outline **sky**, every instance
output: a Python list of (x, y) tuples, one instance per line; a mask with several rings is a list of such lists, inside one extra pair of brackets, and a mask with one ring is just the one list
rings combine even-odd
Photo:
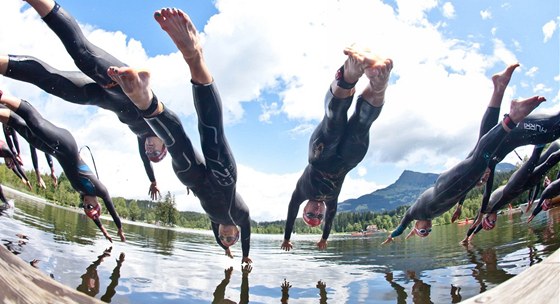
[[(480, 121), (492, 93), (491, 76), (516, 62), (522, 64), (514, 73), (502, 105), (502, 113), (507, 113), (510, 100), (538, 95), (548, 99), (534, 112), (558, 112), (560, 99), (560, 4), (555, 0), (525, 1), (478, 0), (464, 1), (410, 0), (381, 1), (377, 0), (283, 0), (149, 1), (141, 0), (99, 1), (59, 0), (60, 4), (76, 18), (89, 40), (131, 66), (150, 70), (153, 90), (160, 100), (180, 116), (186, 132), (200, 152), (196, 113), (194, 109), (188, 68), (171, 40), (153, 19), (153, 12), (164, 7), (177, 7), (189, 14), (199, 31), (206, 59), (222, 97), (227, 137), (238, 166), (237, 189), (247, 203), (254, 221), (285, 220), (289, 201), (297, 180), (306, 166), (309, 137), (324, 114), (324, 97), (337, 70), (346, 60), (342, 50), (347, 46), (367, 47), (380, 56), (391, 58), (394, 63), (382, 113), (371, 127), (369, 151), (363, 161), (347, 175), (339, 201), (361, 196), (392, 184), (404, 170), (439, 173), (463, 160), (476, 143)], [(0, 90), (31, 102), (49, 121), (72, 132), (80, 147), (87, 146), (91, 149), (100, 178), (113, 196), (148, 200), (149, 182), (138, 155), (136, 137), (111, 112), (96, 107), (75, 105), (45, 93), (35, 86), (0, 76)], [(0, 12), (0, 54), (32, 55), (61, 70), (78, 70), (61, 43), (27, 3), (21, 0), (2, 0)], [(203, 212), (198, 200), (175, 178), (169, 156), (153, 166), (160, 191), (174, 194), (178, 209)], [(25, 168), (32, 170), (30, 155), (23, 144)], [(515, 149), (521, 157), (530, 154), (531, 146)], [(515, 164), (520, 159), (512, 152), (505, 161)], [(356, 86), (358, 95), (367, 83), (362, 79)], [(41, 171), (48, 172), (46, 161), (40, 158)], [(90, 153), (82, 152), (82, 157), (91, 164)]]

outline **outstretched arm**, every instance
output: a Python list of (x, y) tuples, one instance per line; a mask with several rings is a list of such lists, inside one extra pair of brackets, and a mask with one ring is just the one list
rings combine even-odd
[(290, 251), (293, 247), (290, 240), (293, 230), (296, 218), (301, 204), (305, 199), (299, 188), (300, 181), (299, 180), (293, 193), (288, 208), (287, 218), (285, 226), (284, 237), (283, 244), (282, 242), (281, 248), (286, 251)]
[(152, 164), (148, 157), (146, 153), (144, 142), (145, 139), (138, 137), (138, 147), (139, 153), (145, 169), (145, 171), (151, 183), (150, 185), (148, 194), (152, 200), (156, 200), (162, 197), (161, 196), (156, 180)]

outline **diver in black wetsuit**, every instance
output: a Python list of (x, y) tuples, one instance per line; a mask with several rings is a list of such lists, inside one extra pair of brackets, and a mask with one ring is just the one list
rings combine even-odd
[[(21, 165), (13, 151), (5, 142), (0, 140), (0, 157), (4, 158), (4, 161), (7, 167), (13, 171), (30, 190), (32, 190), (32, 187)], [(8, 203), (4, 196), (3, 192), (1, 192), (0, 200), (5, 203)], [(0, 95), (1, 97), (1, 90)]]
[[(4, 125), (4, 133), (6, 140), (6, 142), (16, 157), (19, 163), (22, 164), (22, 160), (20, 154), (19, 140), (17, 134), (10, 126)], [(33, 167), (34, 168), (38, 184), (40, 188), (46, 189), (46, 185), (44, 181), (41, 176), (39, 169), (38, 159), (36, 149), (31, 145), (29, 145), (29, 150), (31, 155)], [(51, 155), (44, 153), (51, 172), (51, 177), (53, 180), (54, 187), (57, 187), (58, 180), (54, 168), (54, 163)]]
[[(483, 116), (479, 130), (478, 141), (483, 136), (498, 123), (502, 100), (513, 73), (520, 64), (518, 63), (507, 65), (506, 69), (493, 75), (491, 79), (494, 87), (492, 95), (487, 108)], [(486, 184), (489, 179), (492, 180), (494, 177), (494, 171), (488, 168), (476, 186), (480, 187)], [(461, 214), (462, 206), (467, 195), (467, 192), (463, 197), (459, 199), (456, 210), (452, 217), (451, 222), (453, 222), (459, 218)], [(467, 158), (472, 156), (473, 152), (472, 150), (467, 156)]]
[(81, 158), (74, 138), (68, 130), (57, 127), (43, 118), (32, 105), (25, 101), (17, 98), (4, 95), (0, 92), (0, 102), (9, 109), (0, 109), (0, 122), (11, 127), (36, 148), (55, 157), (58, 161), (72, 186), (81, 196), (85, 213), (93, 220), (108, 240), (112, 242), (112, 238), (108, 235), (99, 218), (101, 214), (101, 207), (97, 200), (97, 196), (103, 200), (108, 211), (111, 215), (118, 229), (118, 234), (123, 242), (125, 241), (121, 222), (106, 188)]
[(149, 194), (152, 199), (156, 199), (160, 195), (151, 162), (159, 162), (166, 154), (166, 148), (163, 143), (150, 128), (122, 90), (113, 83), (106, 73), (108, 66), (122, 66), (126, 65), (108, 53), (89, 42), (83, 34), (78, 24), (72, 16), (52, 0), (26, 0), (39, 14), (43, 20), (58, 36), (68, 52), (81, 72), (73, 71), (59, 71), (38, 59), (30, 56), (20, 56), (16, 55), (0, 56), (0, 73), (8, 77), (33, 84), (51, 94), (73, 103), (84, 105), (94, 105), (112, 111), (122, 123), (126, 124), (137, 137), (140, 155), (147, 175), (150, 181)]
[(560, 179), (556, 179), (547, 186), (545, 188), (542, 192), (537, 204), (533, 210), (527, 221), (529, 224), (533, 220), (535, 216), (539, 214), (542, 211), (547, 211), (552, 207), (551, 204), (552, 199), (559, 195), (560, 195)]
[[(324, 219), (323, 232), (320, 240), (317, 244), (319, 249), (324, 249), (328, 246), (327, 242), (337, 210), (338, 197), (342, 187), (346, 174), (354, 168), (364, 157), (368, 149), (370, 128), (372, 124), (378, 117), (383, 107), (385, 93), (393, 64), (391, 59), (378, 57), (370, 53), (349, 47), (343, 51), (347, 58), (344, 65), (340, 68), (325, 97), (325, 114), (323, 119), (312, 134), (309, 144), (308, 164), (297, 183), (289, 204), (283, 242), (280, 247), (287, 252), (293, 248), (290, 240), (294, 225), (300, 206), (304, 201), (308, 201), (303, 210), (303, 219), (308, 226), (319, 226)], [(358, 97), (354, 114), (348, 119), (347, 112), (352, 104), (355, 91), (354, 86), (364, 73), (369, 81), (362, 94)]]
[(471, 155), (450, 169), (440, 174), (434, 185), (422, 193), (415, 202), (406, 212), (398, 227), (393, 231), (383, 243), (388, 243), (401, 234), (412, 221), (416, 220), (415, 225), (406, 238), (415, 234), (421, 237), (427, 237), (431, 231), (432, 219), (442, 214), (448, 210), (462, 197), (476, 185), (487, 170), (490, 161), (494, 156), (509, 133), (533, 110), (541, 103), (545, 101), (545, 97), (535, 96), (520, 101), (515, 100), (511, 102), (509, 115), (505, 116), (503, 120), (483, 136), (477, 143)]
[[(475, 234), (479, 232), (481, 229), (490, 230), (495, 227), (497, 219), (497, 212), (504, 206), (520, 195), (522, 193), (540, 183), (546, 173), (560, 161), (560, 152), (558, 149), (560, 145), (552, 145), (546, 150), (545, 154), (541, 155), (545, 145), (538, 145), (534, 147), (531, 157), (517, 170), (512, 175), (509, 180), (505, 185), (501, 186), (492, 192), (489, 202), (485, 209), (481, 211), (485, 215), (481, 222), (476, 225), (473, 224), (469, 229), (465, 238), (462, 242), (467, 243), (471, 241)], [(548, 156), (544, 160), (542, 156)]]
[[(167, 8), (158, 11), (153, 15), (164, 31), (169, 35), (182, 54), (189, 67), (196, 111), (198, 115), (198, 126), (201, 140), (202, 156), (196, 151), (185, 132), (177, 115), (156, 98), (149, 87), (149, 72), (137, 70), (127, 67), (112, 67), (106, 72), (124, 91), (144, 116), (147, 122), (159, 137), (163, 139), (172, 158), (172, 166), (179, 180), (198, 197), (203, 208), (212, 222), (211, 226), (217, 243), (225, 250), (226, 255), (233, 257), (229, 248), (237, 242), (241, 233), (242, 263), (251, 263), (249, 256), (251, 227), (249, 210), (236, 189), (237, 175), (236, 164), (224, 133), (221, 100), (212, 76), (203, 58), (203, 52), (199, 42), (198, 32), (188, 16), (182, 10)], [(242, 229), (240, 233), (237, 225)]]

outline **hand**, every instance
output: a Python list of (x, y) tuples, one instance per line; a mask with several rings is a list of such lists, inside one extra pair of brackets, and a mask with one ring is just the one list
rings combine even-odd
[(288, 289), (292, 287), (292, 286), (285, 278), (284, 281), (281, 285), (281, 287), (283, 291), (286, 290), (284, 291), (290, 290)]
[(125, 258), (125, 253), (123, 252), (121, 252), (119, 256), (119, 260), (118, 258), (117, 262), (120, 263), (124, 262)]
[(389, 243), (393, 242), (393, 238), (391, 236), (387, 236), (389, 237), (383, 242), (382, 243), (381, 245), (389, 244)]
[(21, 155), (16, 155), (15, 159), (20, 166), (23, 166), (23, 162), (20, 156)]
[(225, 250), (225, 255), (231, 258), (233, 258), (233, 256), (229, 248), (228, 248), (226, 249)]
[(233, 269), (233, 267), (230, 267), (224, 270), (224, 272), (225, 278), (229, 280), (231, 277)]
[(122, 242), (126, 242), (126, 238), (122, 229), (123, 228), (119, 228), (117, 233), (118, 233), (119, 236)]
[(22, 178), (22, 182), (28, 187), (30, 191), (33, 189), (31, 183), (29, 182), (30, 181), (24, 178)]
[(323, 289), (326, 287), (326, 284), (320, 280), (317, 282), (316, 288)]
[(58, 184), (58, 180), (56, 175), (54, 171), (54, 169), (52, 169), (51, 172), (51, 177), (53, 181), (54, 187), (55, 188), (57, 188)]
[(242, 260), (242, 264), (245, 263), (248, 265), (252, 263), (252, 259), (248, 257), (243, 257)]
[(40, 175), (38, 173), (37, 175), (37, 180), (39, 188), (46, 189), (46, 185), (44, 181)]
[(247, 276), (252, 270), (252, 266), (249, 264), (245, 264), (247, 265), (242, 266), (242, 272), (244, 276)]
[(326, 249), (328, 244), (327, 240), (321, 238), (321, 239), (318, 243), (317, 241), (317, 246), (320, 250), (324, 250)]
[(282, 249), (286, 251), (290, 251), (293, 247), (292, 242), (291, 244), (290, 240), (284, 240), (281, 246)]
[(148, 193), (152, 200), (160, 199), (161, 197), (161, 195), (158, 187), (156, 182), (155, 181), (150, 184), (149, 193)]
[(112, 244), (112, 239), (105, 228), (105, 227), (102, 226), (100, 229), (103, 234), (107, 240), (109, 240)]
[(38, 268), (38, 264), (40, 260), (34, 259), (31, 261), (30, 260), (30, 265), (34, 267), (34, 268)]
[(453, 215), (452, 216), (451, 222), (453, 223), (454, 222), (459, 218), (462, 212), (462, 208), (461, 205), (458, 205)]

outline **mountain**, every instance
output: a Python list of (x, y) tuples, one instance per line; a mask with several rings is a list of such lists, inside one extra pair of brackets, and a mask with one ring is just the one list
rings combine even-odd
[[(421, 173), (408, 170), (405, 170), (397, 180), (396, 182), (383, 189), (379, 189), (373, 192), (354, 199), (349, 199), (339, 203), (338, 208), (338, 212), (360, 212), (371, 211), (378, 212), (395, 210), (398, 206), (411, 205), (422, 192), (434, 184), (439, 174), (429, 173)], [(507, 163), (499, 163), (496, 167), (495, 172), (507, 172), (515, 170), (517, 166)]]
[(349, 199), (339, 203), (338, 208), (339, 212), (349, 211), (353, 212), (372, 211), (377, 212), (393, 210), (400, 206), (412, 204), (416, 199), (424, 190), (433, 185), (439, 175), (431, 173), (422, 173), (406, 170), (401, 175), (396, 182), (383, 189), (379, 189), (373, 192), (354, 199)]

